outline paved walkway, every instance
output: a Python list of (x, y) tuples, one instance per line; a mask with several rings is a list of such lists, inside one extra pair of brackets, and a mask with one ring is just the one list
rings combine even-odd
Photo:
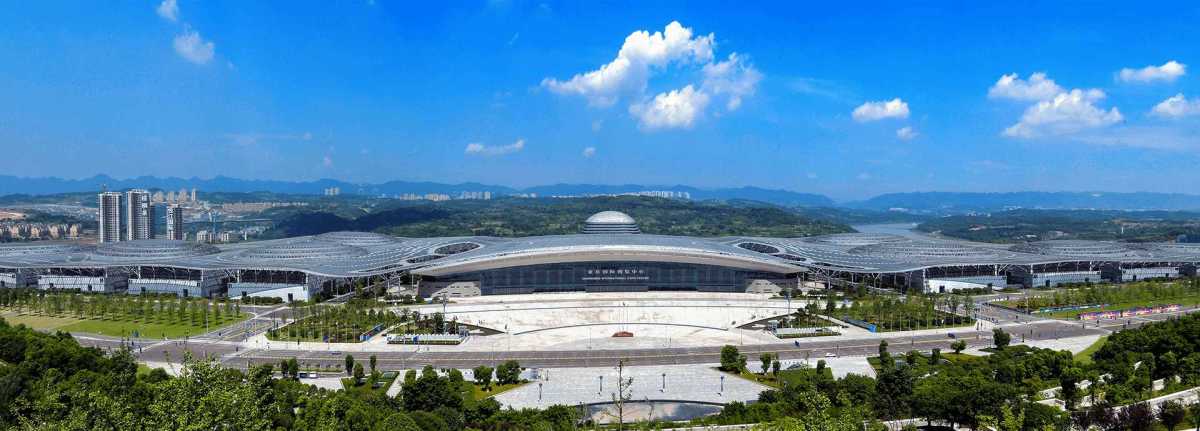
[[(715, 364), (678, 365), (625, 367), (624, 374), (626, 378), (632, 378), (632, 400), (678, 400), (708, 403), (726, 403), (734, 401), (749, 401), (757, 399), (758, 395), (769, 387), (718, 371)], [(613, 395), (617, 390), (617, 372), (614, 366), (601, 368), (563, 368), (541, 369), (537, 381), (494, 397), (503, 404), (514, 408), (543, 407), (556, 404), (573, 405), (611, 402)], [(665, 390), (663, 385), (665, 373)]]

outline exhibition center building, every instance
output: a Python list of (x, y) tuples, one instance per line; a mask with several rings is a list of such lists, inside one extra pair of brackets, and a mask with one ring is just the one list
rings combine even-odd
[(704, 238), (642, 234), (635, 220), (621, 212), (605, 211), (586, 219), (579, 234), (512, 238), (482, 237), (404, 238), (364, 232), (334, 232), (311, 236), (217, 246), (191, 242), (150, 239), (90, 245), (44, 242), (0, 245), (0, 287), (36, 287), (44, 289), (77, 289), (84, 292), (167, 293), (189, 296), (269, 296), (302, 300), (352, 284), (415, 285), (422, 296), (460, 296), (560, 292), (632, 292), (651, 291), (776, 292), (783, 288), (851, 285), (912, 291), (937, 292), (964, 289), (1053, 286), (1064, 283), (1109, 281), (1114, 282), (1195, 275), (1200, 258), (1200, 244), (1075, 241), (1043, 241), (1012, 246), (878, 234), (853, 233), (797, 238), (730, 237)]

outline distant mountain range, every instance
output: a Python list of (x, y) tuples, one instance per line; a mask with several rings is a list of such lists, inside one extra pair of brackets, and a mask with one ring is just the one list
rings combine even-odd
[(294, 182), (290, 181), (250, 180), (218, 176), (210, 179), (169, 177), (165, 178), (147, 176), (125, 179), (118, 179), (103, 175), (75, 180), (56, 178), (25, 178), (0, 175), (0, 195), (15, 194), (41, 195), (98, 191), (103, 185), (112, 191), (134, 188), (173, 190), (195, 187), (201, 191), (242, 192), (266, 192), (300, 194), (322, 194), (326, 188), (339, 187), (341, 194), (355, 194), (368, 196), (437, 193), (455, 196), (461, 192), (489, 192), (497, 196), (534, 193), (538, 196), (568, 196), (615, 194), (654, 191), (687, 192), (693, 200), (720, 199), (749, 199), (787, 206), (833, 206), (835, 201), (823, 195), (752, 187), (707, 189), (684, 186), (559, 184), (533, 187), (522, 189), (476, 183), (449, 184), (428, 182), (392, 181), (375, 184), (359, 184), (330, 179)]
[(118, 179), (103, 175), (74, 180), (55, 178), (25, 178), (0, 175), (0, 195), (20, 194), (41, 195), (64, 193), (93, 192), (105, 186), (112, 190), (135, 188), (174, 190), (193, 187), (205, 192), (266, 192), (296, 194), (321, 194), (327, 188), (338, 187), (342, 194), (364, 195), (369, 196), (436, 193), (456, 196), (462, 192), (490, 192), (495, 196), (534, 194), (540, 197), (601, 195), (656, 191), (687, 192), (693, 200), (748, 200), (792, 207), (840, 207), (860, 210), (895, 211), (927, 215), (959, 214), (969, 212), (988, 212), (1019, 208), (1034, 209), (1171, 210), (1200, 210), (1200, 195), (1144, 192), (1124, 193), (1092, 192), (1020, 192), (998, 193), (942, 192), (888, 193), (860, 201), (838, 204), (828, 197), (818, 194), (753, 187), (707, 189), (681, 185), (636, 185), (557, 184), (531, 187), (522, 189), (477, 183), (450, 184), (430, 182), (390, 181), (376, 184), (353, 183), (330, 179), (311, 181), (248, 180), (220, 176), (208, 179), (146, 176), (126, 179)]
[(846, 203), (845, 207), (884, 211), (888, 210), (940, 215), (945, 214), (960, 214), (966, 212), (987, 212), (1018, 208), (1031, 209), (1086, 209), (1111, 210), (1200, 210), (1200, 195), (1173, 193), (1138, 192), (1128, 193), (1086, 192), (1025, 192), (989, 193), (926, 192), (884, 194), (862, 201)]

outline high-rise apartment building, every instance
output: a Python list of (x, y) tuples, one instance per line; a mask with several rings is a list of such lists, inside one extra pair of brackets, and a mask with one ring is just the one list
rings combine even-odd
[(99, 196), (98, 227), (98, 235), (100, 243), (117, 242), (121, 240), (121, 194), (117, 192), (101, 192)]
[(170, 205), (166, 211), (166, 231), (167, 239), (176, 240), (184, 240), (183, 209), (180, 205)]
[(154, 237), (155, 212), (154, 207), (151, 203), (151, 194), (145, 190), (135, 189), (129, 190), (126, 194), (126, 224), (125, 239), (130, 241), (135, 240), (150, 239)]
[(193, 202), (197, 202), (197, 190), (193, 187), (190, 192), (190, 201)]

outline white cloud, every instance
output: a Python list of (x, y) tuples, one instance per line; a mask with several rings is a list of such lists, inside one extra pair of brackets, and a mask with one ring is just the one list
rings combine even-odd
[(331, 156), (327, 155), (325, 155), (322, 160), (322, 165), (325, 167), (332, 167), (333, 163)]
[(688, 85), (681, 89), (659, 94), (649, 102), (631, 105), (628, 111), (638, 119), (640, 127), (647, 130), (677, 128), (691, 128), (695, 121), (709, 103), (709, 96), (702, 91), (695, 90), (692, 85)]
[(179, 11), (177, 3), (177, 0), (163, 0), (156, 9), (156, 13), (162, 18), (172, 22), (178, 22)]
[(500, 146), (488, 146), (481, 143), (469, 143), (466, 147), (465, 154), (469, 155), (488, 156), (496, 156), (519, 152), (525, 147), (525, 139), (519, 139), (512, 144)]
[(855, 177), (859, 180), (870, 180), (872, 177), (872, 175), (866, 172), (861, 172)]
[(896, 137), (902, 140), (907, 141), (911, 140), (919, 136), (919, 133), (910, 126), (906, 126), (896, 130)]
[(890, 101), (867, 102), (853, 110), (852, 116), (855, 121), (862, 122), (866, 122), (879, 120), (887, 118), (908, 118), (910, 112), (907, 104), (898, 97)]
[(597, 132), (601, 130), (603, 127), (603, 120), (597, 119), (598, 120), (593, 120), (591, 124), (591, 128), (593, 132)]
[(1200, 115), (1200, 99), (1186, 99), (1182, 93), (1180, 93), (1161, 102), (1152, 108), (1151, 114), (1155, 116), (1176, 118), (1185, 116)]
[(1019, 122), (1008, 128), (1002, 133), (1006, 136), (1024, 138), (1033, 138), (1043, 136), (1062, 135), (1112, 125), (1124, 119), (1116, 107), (1106, 111), (1095, 106), (1095, 102), (1099, 101), (1107, 96), (1102, 91), (1095, 89), (1084, 90), (1074, 89), (1068, 92), (1058, 94), (1051, 100), (1044, 100), (1026, 109)]
[(193, 63), (203, 65), (212, 60), (215, 50), (215, 46), (213, 42), (204, 40), (198, 32), (187, 27), (182, 34), (178, 35), (174, 38), (173, 46), (177, 54), (189, 61)]
[(615, 104), (621, 94), (630, 91), (644, 91), (653, 68), (662, 68), (674, 62), (710, 62), (713, 57), (713, 34), (693, 37), (693, 29), (684, 27), (678, 21), (673, 21), (661, 32), (636, 31), (627, 36), (615, 59), (596, 70), (576, 75), (564, 82), (550, 77), (543, 80), (541, 84), (557, 94), (582, 96), (588, 99), (590, 105), (603, 107)]
[(1118, 73), (1118, 79), (1123, 82), (1148, 83), (1158, 81), (1172, 82), (1181, 76), (1186, 75), (1186, 65), (1172, 60), (1160, 66), (1147, 66), (1141, 69), (1123, 68)]
[(1003, 75), (989, 90), (988, 97), (995, 99), (1007, 99), (1027, 101), (1037, 101), (1048, 100), (1065, 91), (1052, 80), (1047, 78), (1045, 73), (1039, 72), (1031, 74), (1028, 80), (1023, 80), (1015, 73)]
[(762, 78), (762, 74), (751, 65), (747, 64), (744, 58), (735, 53), (731, 53), (726, 61), (706, 64), (703, 68), (704, 81), (701, 87), (705, 92), (717, 95), (727, 95), (726, 108), (731, 111), (739, 109), (743, 97), (751, 96), (755, 93), (757, 85)]
[(587, 147), (583, 149), (582, 154), (583, 157), (588, 158), (595, 156), (596, 152), (596, 148), (594, 147)]

